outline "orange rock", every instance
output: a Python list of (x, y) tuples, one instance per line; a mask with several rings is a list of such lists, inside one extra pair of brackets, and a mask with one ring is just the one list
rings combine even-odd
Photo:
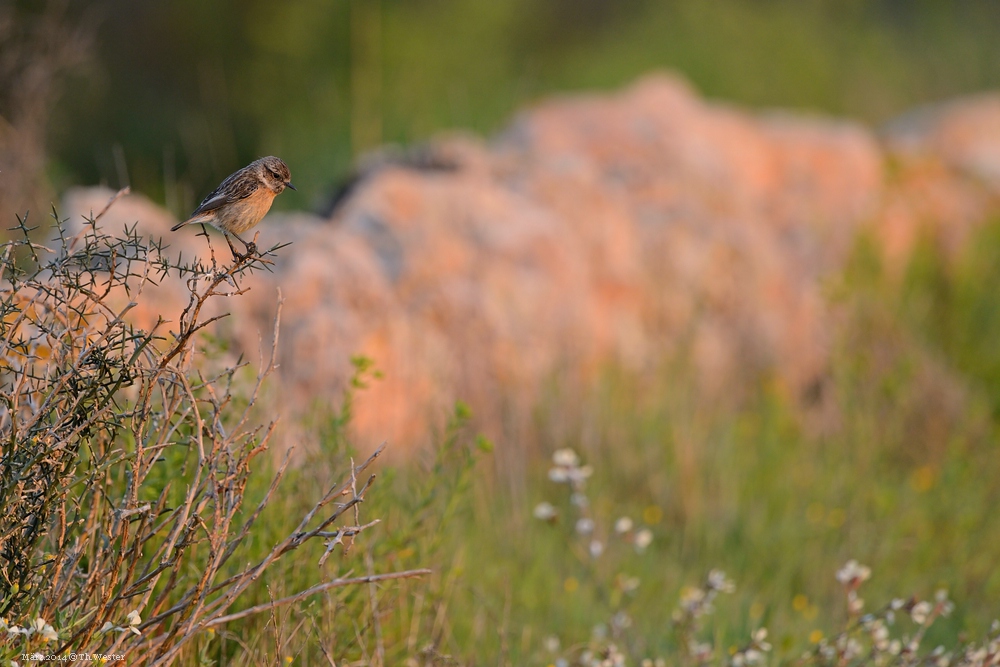
[[(568, 96), (543, 102), (524, 112), (490, 145), (467, 137), (441, 137), (428, 148), (454, 162), (454, 170), (422, 170), (389, 164), (371, 169), (330, 220), (302, 214), (273, 214), (261, 225), (261, 246), (290, 238), (272, 274), (254, 274), (251, 293), (222, 305), (234, 313), (219, 326), (241, 351), (256, 352), (259, 331), (267, 338), (279, 287), (285, 298), (280, 357), (280, 399), (288, 410), (337, 401), (349, 375), (351, 354), (370, 355), (386, 375), (357, 401), (355, 426), (362, 444), (422, 442), (458, 397), (471, 404), (484, 429), (514, 439), (550, 380), (571, 388), (588, 385), (609, 362), (643, 371), (674, 355), (686, 355), (711, 397), (736, 396), (759, 371), (771, 372), (790, 395), (801, 396), (825, 376), (833, 319), (822, 292), (822, 281), (842, 267), (858, 229), (871, 224), (892, 262), (905, 260), (922, 228), (929, 227), (952, 246), (997, 203), (1000, 151), (982, 149), (1000, 143), (999, 98), (984, 97), (937, 109), (888, 132), (884, 150), (872, 132), (856, 123), (771, 113), (762, 116), (702, 99), (677, 77), (655, 74), (616, 94)], [(164, 235), (187, 255), (204, 247), (204, 238), (166, 231), (174, 220), (135, 195), (118, 204), (104, 220), (111, 228), (139, 220), (141, 231)], [(184, 284), (167, 281), (140, 319), (175, 310), (187, 300)], [(74, 215), (103, 206), (109, 193), (86, 190), (67, 193), (63, 212)]]

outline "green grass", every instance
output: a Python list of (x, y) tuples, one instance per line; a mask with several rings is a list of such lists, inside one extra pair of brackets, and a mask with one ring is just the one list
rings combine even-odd
[[(847, 615), (843, 592), (833, 573), (854, 557), (874, 570), (861, 592), (870, 611), (896, 597), (931, 599), (938, 588), (948, 588), (956, 604), (956, 613), (932, 626), (924, 645), (954, 647), (961, 636), (980, 637), (998, 612), (1000, 540), (1000, 458), (996, 454), (998, 386), (992, 368), (999, 297), (993, 289), (1000, 225), (982, 230), (965, 255), (950, 263), (928, 248), (918, 254), (902, 282), (885, 276), (865, 239), (859, 241), (854, 261), (829, 291), (845, 315), (835, 344), (827, 397), (838, 409), (822, 416), (803, 411), (779, 384), (762, 377), (753, 399), (738, 409), (718, 409), (695, 397), (692, 380), (674, 366), (653, 378), (635, 378), (611, 369), (576, 412), (555, 401), (537, 411), (537, 446), (524, 448), (526, 478), (515, 478), (470, 430), (465, 407), (459, 405), (439, 449), (410, 464), (384, 468), (362, 515), (384, 520), (331, 568), (364, 572), (367, 550), (379, 570), (429, 566), (436, 572), (428, 578), (381, 586), (378, 599), (387, 664), (398, 664), (428, 645), (467, 664), (549, 664), (555, 657), (544, 648), (545, 637), (558, 636), (564, 649), (585, 642), (620, 609), (633, 621), (617, 643), (633, 656), (678, 656), (679, 646), (670, 618), (683, 587), (700, 584), (712, 567), (724, 570), (737, 583), (736, 593), (721, 597), (701, 636), (724, 649), (743, 644), (754, 627), (767, 626), (779, 662), (799, 657), (817, 631), (828, 637), (843, 627)], [(251, 631), (267, 651), (270, 628), (294, 628), (300, 615), (337, 636), (338, 657), (369, 661), (376, 645), (368, 591), (347, 589)], [(572, 446), (595, 471), (586, 486), (599, 537), (608, 548), (594, 560), (573, 530), (574, 514), (567, 488), (547, 479), (552, 451)], [(296, 493), (284, 495), (265, 526), (297, 514), (349, 452), (341, 418), (331, 418), (318, 425), (326, 448), (290, 482)], [(293, 591), (315, 580), (316, 547), (272, 579), (271, 585)], [(654, 543), (642, 554), (614, 535), (612, 525), (622, 515), (654, 531)], [(282, 646), (303, 665), (321, 660), (314, 641), (304, 629)], [(552, 524), (532, 518), (532, 509), (541, 501), (553, 502), (561, 516)], [(622, 576), (639, 578), (635, 592), (622, 592)]]

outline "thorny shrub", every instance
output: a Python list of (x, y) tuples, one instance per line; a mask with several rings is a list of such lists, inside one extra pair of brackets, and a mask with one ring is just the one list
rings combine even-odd
[[(255, 459), (267, 450), (275, 424), (260, 425), (255, 417), (260, 387), (274, 368), (274, 357), (261, 359), (255, 382), (233, 381), (247, 364), (243, 361), (210, 373), (193, 353), (200, 331), (217, 318), (204, 315), (207, 301), (240, 295), (248, 273), (268, 266), (279, 245), (258, 256), (235, 255), (230, 263), (171, 260), (161, 246), (127, 229), (121, 238), (103, 233), (97, 224), (104, 210), (72, 235), (56, 215), (52, 247), (33, 242), (27, 222), (20, 219), (19, 238), (0, 246), (0, 658), (12, 659), (28, 651), (56, 655), (69, 651), (127, 655), (129, 664), (161, 665), (174, 661), (196, 633), (340, 586), (423, 574), (422, 569), (324, 581), (294, 595), (243, 610), (233, 610), (238, 599), (271, 565), (307, 541), (317, 539), (327, 542), (325, 558), (338, 545), (347, 549), (357, 534), (378, 520), (362, 525), (357, 510), (375, 477), (360, 478), (382, 449), (331, 486), (274, 546), (252, 560), (247, 547), (256, 521), (272, 496), (286, 467), (282, 465), (257, 505), (244, 507), (244, 494)], [(142, 301), (144, 288), (160, 280), (185, 280), (190, 301), (171, 323), (162, 318), (149, 332), (130, 325), (128, 313)], [(346, 512), (355, 525), (334, 526)], [(273, 346), (280, 332), (276, 316)]]

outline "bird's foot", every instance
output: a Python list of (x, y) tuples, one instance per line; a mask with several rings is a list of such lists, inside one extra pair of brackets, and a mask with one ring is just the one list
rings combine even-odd
[(244, 245), (245, 251), (242, 253), (238, 252), (230, 240), (228, 235), (226, 235), (226, 239), (231, 251), (234, 261), (241, 263), (258, 256), (258, 248), (254, 242), (247, 243), (238, 237), (236, 238)]

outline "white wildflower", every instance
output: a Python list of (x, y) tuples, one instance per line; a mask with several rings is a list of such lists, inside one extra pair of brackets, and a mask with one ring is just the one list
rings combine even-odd
[(622, 516), (615, 523), (615, 531), (620, 534), (626, 533), (632, 530), (634, 524), (631, 518), (626, 516)]
[(52, 626), (45, 621), (42, 617), (37, 617), (34, 622), (34, 632), (38, 634), (46, 641), (58, 640), (58, 635)]
[(725, 593), (732, 593), (735, 589), (735, 585), (733, 581), (728, 579), (723, 571), (715, 569), (710, 571), (707, 579), (708, 587), (713, 590)]
[(573, 449), (569, 448), (562, 448), (554, 451), (552, 458), (553, 463), (557, 466), (565, 468), (571, 468), (579, 466), (579, 457)]
[(949, 599), (947, 589), (940, 589), (935, 593), (936, 609), (937, 614), (946, 617), (954, 610), (954, 604)]
[(855, 638), (850, 638), (847, 643), (844, 650), (843, 656), (845, 660), (849, 661), (861, 655), (863, 649), (860, 643)]
[(836, 577), (839, 582), (846, 586), (856, 586), (870, 578), (871, 572), (869, 567), (859, 564), (857, 560), (851, 559), (836, 573)]
[(709, 661), (713, 652), (713, 648), (711, 644), (702, 642), (692, 641), (689, 646), (689, 654), (700, 663)]
[(549, 521), (555, 519), (558, 515), (558, 510), (550, 503), (546, 502), (542, 502), (535, 506), (533, 512), (533, 516), (537, 519), (545, 521)]
[(753, 645), (758, 649), (765, 652), (771, 651), (772, 645), (766, 641), (768, 634), (767, 628), (761, 627), (752, 634)]
[(882, 623), (876, 622), (872, 628), (871, 635), (873, 643), (878, 650), (885, 651), (889, 645), (889, 631)]
[(966, 650), (966, 662), (977, 667), (985, 664), (986, 658), (989, 653), (985, 647), (978, 647), (980, 648)]
[(717, 594), (717, 591), (711, 589), (705, 590), (700, 588), (686, 587), (681, 591), (679, 609), (675, 614), (675, 620), (682, 617), (681, 611), (686, 613), (695, 618), (700, 617), (711, 613), (715, 610), (712, 605), (712, 601)]
[(690, 608), (701, 603), (705, 599), (706, 595), (705, 591), (702, 589), (694, 587), (685, 587), (681, 592), (681, 605), (686, 608)]
[(552, 482), (563, 483), (569, 481), (569, 473), (567, 469), (560, 467), (549, 469), (548, 477)]
[(589, 548), (589, 552), (592, 558), (596, 558), (600, 557), (603, 553), (604, 549), (604, 544), (600, 541), (595, 539), (590, 542)]
[(651, 530), (647, 528), (640, 529), (642, 530), (637, 531), (634, 537), (634, 545), (637, 551), (642, 552), (653, 542), (653, 534)]
[(130, 611), (126, 618), (129, 626), (128, 629), (133, 633), (137, 635), (141, 635), (141, 631), (136, 627), (141, 624), (141, 618), (138, 609)]
[(593, 532), (594, 528), (594, 521), (586, 516), (577, 520), (575, 527), (576, 532), (581, 535), (587, 535)]
[(632, 619), (625, 611), (620, 610), (611, 618), (611, 623), (614, 628), (620, 630), (628, 628), (632, 625)]
[(911, 618), (916, 623), (922, 625), (927, 621), (932, 609), (930, 602), (923, 601), (915, 604), (911, 611)]

